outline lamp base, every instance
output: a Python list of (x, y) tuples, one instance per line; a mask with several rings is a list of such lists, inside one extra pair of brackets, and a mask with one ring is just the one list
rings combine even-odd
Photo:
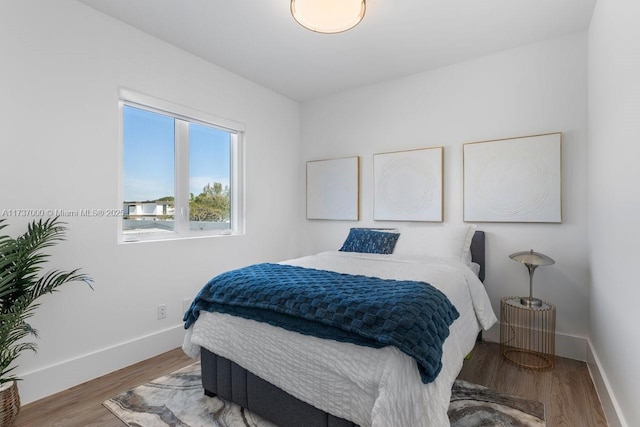
[(532, 297), (521, 297), (520, 299), (520, 303), (528, 307), (541, 307), (542, 305), (542, 300)]

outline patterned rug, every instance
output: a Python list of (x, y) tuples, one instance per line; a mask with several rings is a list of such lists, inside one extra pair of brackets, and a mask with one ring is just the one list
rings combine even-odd
[[(200, 378), (200, 364), (195, 363), (173, 373), (132, 389), (104, 402), (103, 405), (127, 425), (133, 427), (153, 427), (158, 426), (189, 427), (277, 427), (271, 423), (234, 404), (215, 398), (204, 396)], [(544, 407), (541, 403), (499, 393), (481, 386), (458, 380), (453, 386), (449, 416), (452, 427), (502, 426), (545, 427), (544, 414)]]

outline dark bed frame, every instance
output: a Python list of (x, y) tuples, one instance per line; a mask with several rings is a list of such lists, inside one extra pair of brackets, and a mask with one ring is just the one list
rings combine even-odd
[[(207, 396), (217, 396), (227, 401), (233, 402), (255, 414), (281, 427), (357, 427), (354, 423), (327, 413), (295, 398), (284, 391), (243, 368), (234, 362), (201, 348), (201, 359), (202, 381)], [(485, 236), (483, 231), (476, 231), (471, 244), (472, 261), (480, 265), (479, 279), (484, 282), (485, 274)]]

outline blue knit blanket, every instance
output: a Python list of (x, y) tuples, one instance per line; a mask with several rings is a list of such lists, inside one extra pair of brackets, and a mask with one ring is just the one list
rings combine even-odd
[(186, 329), (197, 320), (200, 310), (230, 314), (267, 323), (304, 334), (377, 348), (393, 345), (416, 360), (423, 384), (432, 382), (441, 370), (442, 346), (449, 333), (449, 327), (460, 314), (444, 294), (429, 284), (423, 282), (390, 280), (286, 265), (264, 263), (227, 272), (213, 278), (200, 290), (184, 317)]

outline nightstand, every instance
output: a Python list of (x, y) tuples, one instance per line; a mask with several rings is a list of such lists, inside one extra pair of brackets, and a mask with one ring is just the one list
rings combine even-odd
[(506, 297), (501, 299), (500, 316), (500, 353), (507, 361), (517, 366), (533, 370), (545, 370), (553, 368), (555, 363), (555, 332), (556, 306), (543, 300), (541, 307), (529, 306), (522, 304), (519, 297)]

